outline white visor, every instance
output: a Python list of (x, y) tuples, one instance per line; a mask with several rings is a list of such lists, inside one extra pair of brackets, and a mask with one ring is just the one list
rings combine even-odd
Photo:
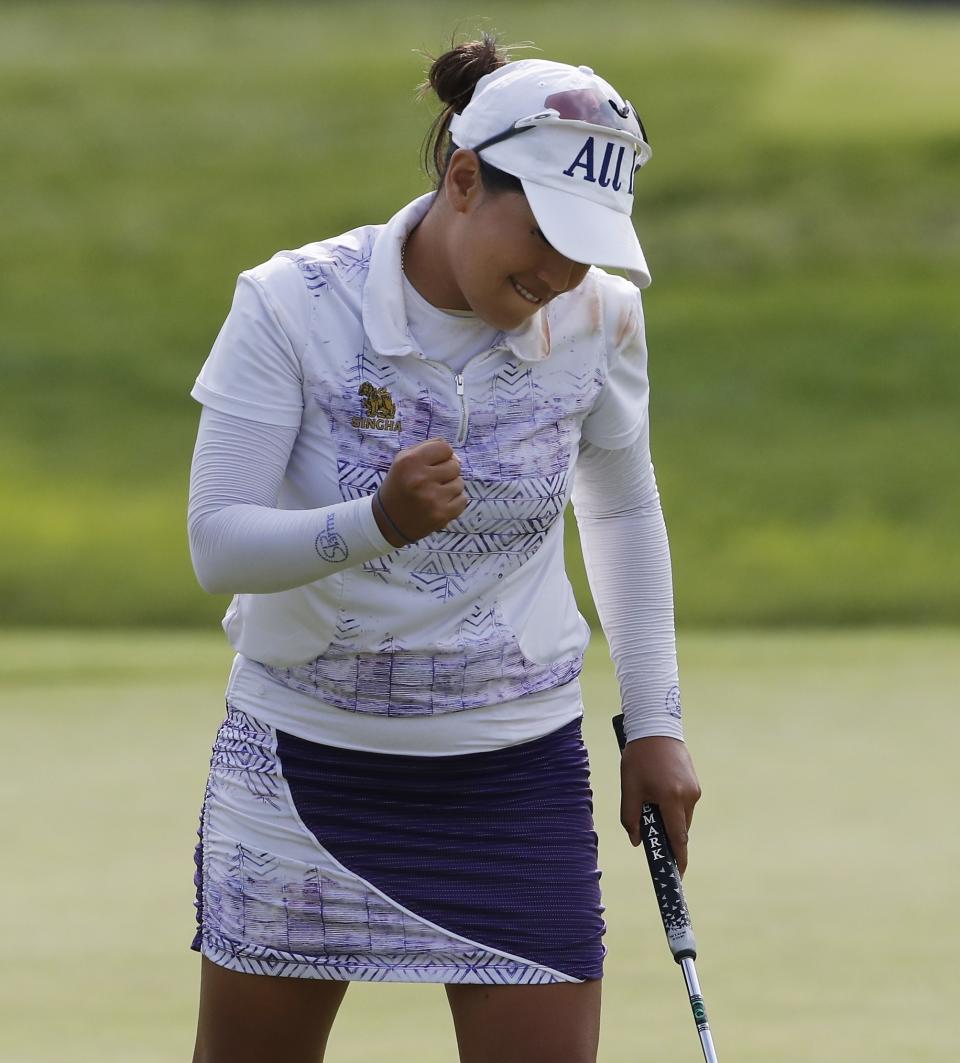
[(573, 67), (541, 60), (526, 60), (508, 64), (480, 80), (469, 104), (450, 121), (450, 132), (455, 145), (476, 150), (486, 163), (519, 178), (533, 213), (548, 242), (565, 256), (580, 263), (624, 269), (639, 288), (650, 284), (651, 276), (631, 220), (635, 173), (652, 156), (643, 128), (630, 104), (622, 101), (613, 88), (587, 67)]
[(651, 275), (630, 217), (587, 199), (540, 185), (528, 179), (521, 179), (525, 194), (538, 224), (549, 243), (564, 256), (577, 262), (626, 270), (633, 284), (642, 289), (651, 285)]

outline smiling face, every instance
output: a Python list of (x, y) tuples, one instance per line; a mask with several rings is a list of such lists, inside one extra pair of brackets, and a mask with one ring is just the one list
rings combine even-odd
[(454, 153), (443, 184), (449, 210), (444, 222), (449, 280), (464, 309), (469, 308), (490, 325), (506, 330), (516, 329), (553, 298), (578, 286), (584, 279), (590, 266), (564, 257), (549, 244), (542, 233), (523, 192), (491, 191), (483, 187), (476, 154), (461, 149)]

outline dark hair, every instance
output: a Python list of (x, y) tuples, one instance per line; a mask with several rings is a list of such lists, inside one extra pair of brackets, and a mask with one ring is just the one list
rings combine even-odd
[[(458, 146), (449, 135), (449, 126), (453, 115), (461, 112), (470, 101), (478, 81), (485, 75), (503, 66), (510, 61), (509, 49), (500, 47), (496, 35), (484, 32), (479, 40), (469, 41), (456, 45), (432, 61), (426, 80), (420, 87), (421, 96), (431, 89), (444, 105), (444, 109), (434, 118), (424, 140), (423, 157), (424, 168), (438, 188), (442, 185), (451, 156)], [(484, 187), (491, 191), (523, 191), (520, 179), (495, 168), (480, 159), (480, 172)]]

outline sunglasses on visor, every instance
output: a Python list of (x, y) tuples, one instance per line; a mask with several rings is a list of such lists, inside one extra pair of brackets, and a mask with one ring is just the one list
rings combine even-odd
[(636, 143), (638, 150), (638, 161), (642, 164), (650, 156), (650, 144), (643, 124), (636, 110), (628, 100), (621, 104), (612, 99), (607, 99), (589, 89), (558, 92), (546, 98), (544, 110), (517, 120), (512, 126), (477, 145), (472, 150), (477, 152), (539, 126), (554, 124), (596, 130), (599, 126), (629, 137)]

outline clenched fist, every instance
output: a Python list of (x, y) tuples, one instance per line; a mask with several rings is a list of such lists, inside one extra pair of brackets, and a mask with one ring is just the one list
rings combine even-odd
[(460, 474), (460, 463), (452, 448), (445, 440), (435, 438), (398, 452), (373, 501), (373, 511), (381, 532), (392, 545), (400, 547), (441, 529), (463, 512), (467, 504), (464, 484)]

